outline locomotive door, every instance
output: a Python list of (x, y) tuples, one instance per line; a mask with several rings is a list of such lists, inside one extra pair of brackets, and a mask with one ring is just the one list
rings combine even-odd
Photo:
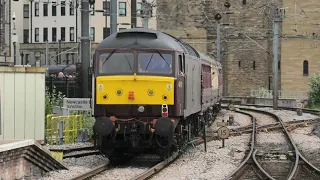
[(184, 54), (178, 56), (179, 62), (179, 71), (177, 79), (177, 94), (178, 98), (177, 98), (179, 105), (179, 114), (181, 117), (184, 113), (184, 109), (186, 109), (186, 99), (185, 95), (186, 95), (185, 89), (186, 85), (186, 80), (185, 63), (185, 58)]

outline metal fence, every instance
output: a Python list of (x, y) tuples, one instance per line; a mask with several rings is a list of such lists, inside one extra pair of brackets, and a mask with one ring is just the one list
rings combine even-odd
[(83, 130), (83, 117), (84, 116), (80, 115), (58, 116), (56, 117), (52, 114), (46, 116), (46, 143), (51, 145), (54, 144), (67, 144), (74, 143), (76, 142), (79, 135)]
[[(309, 93), (306, 91), (283, 91), (281, 90), (277, 92), (279, 93), (278, 95), (279, 99), (290, 99), (305, 100), (309, 98)], [(250, 97), (263, 98), (273, 98), (273, 91), (271, 90), (251, 90), (250, 93)]]

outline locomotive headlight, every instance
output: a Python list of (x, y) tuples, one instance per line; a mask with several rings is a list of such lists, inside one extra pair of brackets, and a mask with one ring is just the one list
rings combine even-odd
[(151, 96), (155, 95), (154, 94), (154, 91), (151, 89), (148, 90), (148, 95)]
[(138, 109), (138, 111), (142, 113), (142, 111), (143, 113), (145, 109), (144, 106), (139, 106)]
[(120, 96), (122, 95), (122, 90), (120, 89), (119, 88), (116, 92), (117, 95)]

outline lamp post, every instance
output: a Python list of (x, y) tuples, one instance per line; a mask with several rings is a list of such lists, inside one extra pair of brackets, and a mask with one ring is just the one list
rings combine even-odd
[(13, 55), (14, 62), (13, 62), (15, 66), (16, 64), (16, 44), (18, 40), (17, 38), (16, 31), (15, 18), (16, 20), (15, 12), (13, 12), (12, 18), (13, 24), (12, 37), (11, 37), (12, 39), (14, 51), (13, 53), (14, 57)]

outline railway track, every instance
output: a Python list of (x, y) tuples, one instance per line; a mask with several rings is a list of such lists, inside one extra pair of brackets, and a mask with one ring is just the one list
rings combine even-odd
[[(288, 174), (285, 178), (289, 180), (294, 179), (302, 179), (311, 180), (320, 179), (320, 170), (309, 162), (306, 158), (303, 157), (299, 151), (287, 129), (289, 123), (284, 123), (279, 116), (272, 113), (256, 109), (252, 109), (243, 107), (239, 107), (240, 110), (250, 111), (265, 114), (271, 116), (277, 120), (278, 120), (277, 126), (280, 125), (285, 135), (293, 148), (293, 152), (288, 156), (291, 157), (292, 165)], [(255, 146), (256, 144), (255, 139), (256, 135), (257, 127), (254, 121), (253, 122), (252, 127), (247, 127), (252, 129), (251, 149), (246, 158), (241, 164), (238, 169), (237, 169), (229, 176), (225, 179), (244, 179), (248, 177), (255, 179), (276, 179), (271, 175), (272, 171), (269, 173), (266, 172), (259, 163), (257, 158), (258, 150)], [(290, 124), (299, 123), (306, 123), (304, 122), (295, 122)], [(277, 124), (272, 124), (274, 125), (269, 125), (269, 127), (273, 127)], [(310, 113), (310, 109), (304, 112)], [(313, 111), (317, 113), (317, 111)], [(251, 172), (248, 170), (252, 170)]]
[[(143, 172), (131, 178), (131, 180), (140, 180), (147, 179), (153, 176), (172, 163), (191, 145), (192, 146), (196, 146), (201, 144), (204, 143), (203, 139), (198, 137), (192, 141), (187, 144), (179, 151), (175, 152), (168, 158), (162, 161), (159, 160), (157, 163), (153, 163), (153, 165), (149, 168)], [(72, 180), (80, 180), (92, 178), (98, 175), (103, 173), (103, 172), (112, 170), (115, 168), (119, 168), (117, 167), (112, 167), (112, 166), (108, 161), (107, 163), (97, 167), (93, 169), (71, 179)], [(207, 137), (206, 137), (208, 142), (213, 139), (213, 137), (212, 139), (213, 134), (207, 133)], [(132, 162), (128, 162), (127, 164), (133, 164)], [(150, 159), (146, 162), (150, 163)], [(123, 166), (131, 166), (126, 164)]]

